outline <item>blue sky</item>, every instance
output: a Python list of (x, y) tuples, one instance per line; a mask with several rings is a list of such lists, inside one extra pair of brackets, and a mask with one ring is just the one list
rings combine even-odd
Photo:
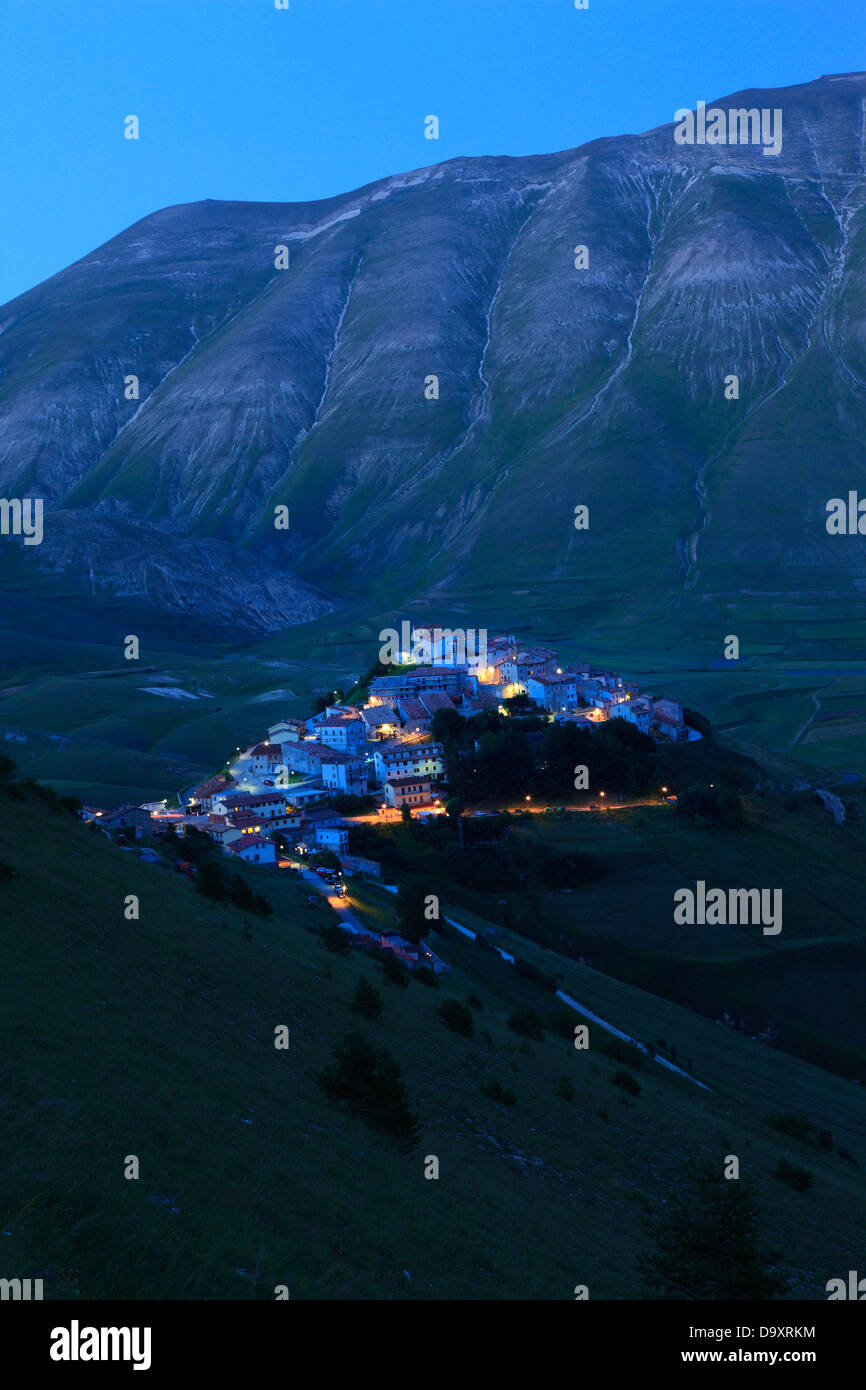
[[(288, 201), (331, 196), (389, 174), (463, 155), (541, 153), (671, 121), (675, 109), (751, 86), (782, 86), (866, 66), (866, 0), (589, 0), (588, 11), (575, 11), (574, 0), (290, 0), (289, 11), (276, 11), (273, 0), (0, 0), (0, 158), (2, 162), (0, 304), (50, 276), (152, 210), (201, 198)], [(142, 134), (137, 142), (122, 138), (126, 115), (138, 115)], [(424, 139), (424, 116), (439, 116), (440, 140)]]

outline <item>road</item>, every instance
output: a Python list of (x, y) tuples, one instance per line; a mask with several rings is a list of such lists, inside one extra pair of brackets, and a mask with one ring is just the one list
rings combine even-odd
[[(600, 812), (609, 810), (630, 809), (641, 807), (658, 806), (666, 803), (656, 797), (622, 803), (602, 801), (588, 805), (563, 804), (563, 810), (570, 812), (589, 812), (595, 808)], [(400, 820), (399, 812), (386, 818), (376, 812), (362, 815), (347, 815), (343, 817), (347, 824), (384, 824), (395, 823)], [(495, 809), (515, 814), (526, 812), (536, 815), (540, 815), (550, 808), (528, 804), (524, 802), (509, 806), (496, 807)], [(464, 818), (469, 819), (477, 817), (485, 818), (491, 816), (491, 810), (469, 810), (464, 811)]]
[[(645, 1045), (608, 1022), (561, 990), (556, 990), (556, 997), (580, 1014), (593, 1022), (612, 1035), (635, 1046), (646, 1055), (648, 1051)], [(711, 1090), (707, 1085), (666, 1059), (657, 1054), (652, 1058), (666, 1069), (683, 1077), (702, 1089)], [(443, 914), (444, 920), (465, 936), (477, 941), (477, 934), (454, 919)], [(506, 962), (514, 963), (514, 957), (498, 947), (493, 947)]]
[(363, 925), (345, 901), (328, 886), (314, 871), (302, 866), (300, 872), (302, 877), (320, 896), (324, 897), (337, 915), (340, 926), (356, 935), (367, 936), (377, 941), (377, 936)]

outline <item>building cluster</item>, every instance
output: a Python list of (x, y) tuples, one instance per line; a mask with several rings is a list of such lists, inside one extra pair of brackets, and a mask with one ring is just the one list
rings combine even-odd
[(645, 733), (680, 740), (698, 737), (685, 723), (682, 704), (640, 692), (639, 686), (608, 670), (584, 661), (561, 662), (555, 649), (524, 644), (515, 635), (503, 635), (479, 642), (477, 629), (466, 633), (432, 625), (410, 625), (406, 620), (402, 625), (411, 641), (411, 650), (423, 650), (430, 662), (393, 675), (384, 675), (371, 682), (370, 710), (391, 737), (398, 729), (428, 730), (436, 709), (451, 708), (467, 718), (485, 709), (504, 709), (504, 701), (523, 695), (552, 719), (575, 721), (593, 726), (615, 717), (625, 718)]
[(274, 863), (278, 857), (272, 836), (280, 830), (287, 844), (302, 853), (332, 850), (348, 872), (376, 873), (378, 866), (350, 855), (347, 822), (327, 802), (338, 795), (379, 795), (381, 814), (440, 814), (446, 770), (444, 746), (429, 737), (436, 713), (450, 709), (465, 719), (489, 709), (510, 713), (506, 701), (522, 695), (552, 720), (596, 726), (612, 718), (623, 718), (653, 737), (681, 740), (700, 737), (685, 724), (682, 705), (653, 697), (617, 674), (580, 660), (561, 664), (555, 649), (524, 644), (511, 634), (487, 640), (484, 630), (464, 632), (403, 620), (399, 659), (416, 657), (414, 664), (374, 678), (364, 705), (331, 704), (306, 718), (285, 718), (268, 728), (266, 740), (238, 750), (225, 776), (214, 776), (189, 790), (184, 808), (170, 811), (164, 802), (121, 807), (110, 813), (87, 807), (84, 814), (109, 832), (119, 830), (136, 836), (159, 829), (192, 825), (208, 834), (225, 852), (255, 863)]

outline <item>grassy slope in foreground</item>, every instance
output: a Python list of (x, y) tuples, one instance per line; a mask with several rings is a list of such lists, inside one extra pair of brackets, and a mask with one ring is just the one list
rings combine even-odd
[[(2, 1012), (5, 1024), (3, 1277), (44, 1277), (46, 1297), (270, 1298), (282, 1282), (295, 1298), (572, 1298), (575, 1284), (588, 1283), (592, 1297), (641, 1297), (634, 1261), (647, 1242), (646, 1223), (695, 1156), (735, 1153), (758, 1180), (763, 1237), (781, 1252), (794, 1295), (823, 1299), (826, 1280), (856, 1266), (863, 1239), (864, 1174), (836, 1157), (806, 1150), (766, 1127), (767, 1111), (806, 1110), (815, 1122), (840, 1127), (838, 1140), (866, 1159), (866, 1107), (858, 1088), (675, 1010), (679, 1048), (702, 1055), (701, 1039), (712, 1038), (712, 1069), (727, 1085), (710, 1095), (652, 1065), (639, 1073), (641, 1094), (627, 1101), (610, 1081), (617, 1064), (602, 1054), (597, 1031), (590, 1052), (578, 1052), (564, 1036), (529, 1044), (506, 1028), (506, 1019), (527, 985), (475, 948), (454, 945), (454, 972), (439, 992), (414, 983), (405, 991), (384, 985), (373, 962), (329, 955), (306, 928), (324, 909), (304, 907), (305, 888), (276, 872), (255, 877), (273, 897), (276, 916), (267, 924), (196, 896), (190, 884), (115, 847), (68, 816), (0, 794), (0, 857), (19, 871), (2, 886)], [(421, 1143), (409, 1157), (325, 1100), (315, 1081), (336, 1043), (350, 1026), (385, 1044), (396, 1054), (421, 1125)], [(642, 1036), (673, 1032), (671, 1005), (613, 983), (621, 1026), (635, 1004)], [(482, 1004), (471, 1041), (446, 1030), (435, 1011), (441, 997), (475, 991)], [(359, 975), (373, 977), (387, 1001), (380, 1022), (361, 1022), (350, 1006)], [(771, 1173), (785, 1151), (815, 1172), (815, 1186), (805, 1197), (777, 1181)], [(479, 1085), (491, 1076), (516, 1092), (517, 1104), (506, 1109), (483, 1095)], [(274, 1026), (291, 1028), (290, 1050), (274, 1050)], [(124, 919), (124, 897), (140, 896), (140, 921)], [(124, 1159), (134, 1153), (140, 1160), (140, 1179), (124, 1180)], [(422, 1177), (427, 1153), (441, 1161), (438, 1182)], [(553, 1093), (563, 1074), (574, 1083), (573, 1102)]]

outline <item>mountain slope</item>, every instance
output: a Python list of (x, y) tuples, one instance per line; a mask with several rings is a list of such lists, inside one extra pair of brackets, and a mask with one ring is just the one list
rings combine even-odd
[[(394, 601), (434, 596), (441, 607), (481, 602), (504, 590), (546, 586), (551, 607), (622, 626), (670, 619), (714, 632), (728, 618), (807, 613), (819, 602), (857, 616), (866, 575), (858, 540), (826, 535), (825, 502), (863, 484), (862, 436), (866, 374), (864, 141), (866, 74), (844, 74), (785, 89), (737, 93), (711, 105), (781, 109), (784, 142), (777, 158), (754, 146), (676, 145), (671, 125), (545, 157), (456, 159), (316, 204), (201, 203), (159, 211), (0, 311), (0, 483), (8, 495), (43, 494), (53, 505), (43, 546), (26, 562), (66, 570), (79, 586), (91, 548), (100, 544), (104, 562), (91, 582), (112, 592), (143, 593), (146, 581), (110, 555), (120, 526), (156, 557), (160, 535), (214, 539), (254, 552), (275, 584), (291, 583), (285, 603), (252, 605), (244, 623), (273, 630), (350, 597)], [(175, 612), (186, 569), (183, 542), (162, 563), (171, 580), (148, 601)], [(222, 559), (187, 606), (207, 614), (233, 567)], [(290, 507), (290, 530), (274, 531), (274, 506)], [(140, 377), (141, 400), (124, 399), (124, 377)], [(576, 504), (590, 506), (589, 530), (572, 527)], [(575, 246), (589, 248), (589, 268), (574, 269)], [(739, 400), (724, 398), (729, 375), (739, 377)], [(275, 269), (276, 247), (289, 247), (289, 268)], [(439, 399), (424, 395), (431, 374), (439, 378)]]

